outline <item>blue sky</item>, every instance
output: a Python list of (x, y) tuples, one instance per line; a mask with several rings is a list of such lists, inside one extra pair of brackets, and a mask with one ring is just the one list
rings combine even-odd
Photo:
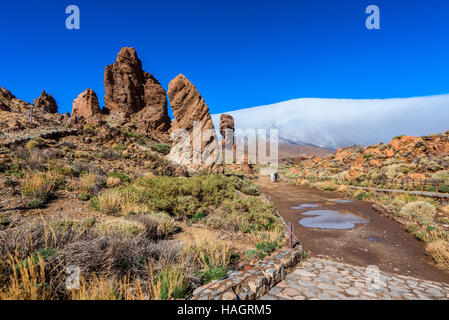
[[(104, 94), (103, 81), (104, 67), (113, 63), (121, 46), (132, 46), (136, 48), (145, 70), (151, 73), (167, 88), (169, 81), (182, 72), (197, 86), (213, 113), (217, 113), (304, 97), (331, 98), (384, 98), (422, 96), (449, 93), (449, 28), (447, 24), (449, 0), (294, 0), (290, 1), (240, 0), (191, 0), (187, 1), (97, 0), (40, 0), (2, 1), (0, 16), (2, 43), (0, 54), (0, 85), (10, 90), (20, 98), (31, 102), (44, 89), (55, 97), (62, 112), (71, 111), (72, 101), (88, 87), (97, 91), (102, 107)], [(67, 30), (65, 26), (65, 8), (71, 4), (79, 5), (81, 12), (81, 30)], [(366, 30), (365, 25), (365, 8), (371, 4), (378, 5), (381, 11), (381, 30)]]

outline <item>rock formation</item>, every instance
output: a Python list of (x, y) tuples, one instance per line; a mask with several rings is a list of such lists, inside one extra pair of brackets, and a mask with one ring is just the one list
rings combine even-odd
[(0, 87), (0, 110), (5, 111), (10, 111), (14, 110), (15, 111), (20, 112), (28, 110), (31, 106), (29, 103), (22, 101), (18, 99), (8, 90), (4, 88)]
[[(212, 169), (218, 171), (222, 170), (221, 164), (219, 164), (220, 158), (218, 144), (213, 123), (207, 105), (197, 89), (184, 75), (179, 75), (169, 83), (168, 94), (175, 119), (172, 123), (171, 131), (174, 133), (176, 129), (182, 129), (190, 134), (190, 141), (186, 141), (190, 144), (193, 153), (187, 156), (177, 158), (175, 154), (176, 148), (172, 149), (171, 157), (174, 162), (185, 165), (190, 169)], [(195, 122), (201, 123), (201, 131), (195, 131)], [(198, 159), (199, 155), (203, 159)]]
[(234, 122), (234, 118), (231, 116), (227, 114), (222, 114), (220, 118), (220, 134), (224, 137), (222, 138), (226, 138), (226, 132), (228, 131), (233, 136), (234, 130), (235, 132)]
[(42, 91), (41, 96), (38, 98), (34, 100), (34, 107), (37, 108), (41, 109), (49, 113), (58, 113), (58, 107), (56, 102), (54, 98), (49, 94), (48, 94), (44, 91)]
[(168, 115), (166, 93), (158, 81), (150, 74), (142, 70), (142, 65), (134, 48), (122, 48), (119, 53), (115, 63), (106, 67), (104, 76), (105, 94), (105, 110), (108, 112), (116, 112), (132, 119), (143, 132), (152, 131), (165, 132), (169, 130), (170, 126), (170, 119)]
[(80, 94), (77, 99), (76, 98), (73, 102), (72, 116), (79, 117), (77, 116), (89, 117), (101, 114), (101, 111), (96, 93), (92, 89), (88, 89)]

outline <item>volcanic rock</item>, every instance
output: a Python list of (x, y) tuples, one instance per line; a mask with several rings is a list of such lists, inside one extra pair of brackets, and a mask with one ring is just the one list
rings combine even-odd
[(234, 118), (230, 115), (226, 114), (222, 114), (220, 118), (220, 133), (224, 138), (226, 134), (226, 130), (232, 130), (233, 133), (235, 131), (234, 122)]
[(56, 102), (54, 98), (49, 94), (48, 94), (44, 91), (42, 91), (41, 96), (38, 98), (34, 100), (34, 107), (37, 108), (44, 110), (45, 112), (52, 113), (58, 113), (58, 107)]
[(92, 89), (88, 89), (80, 94), (77, 99), (76, 98), (73, 102), (72, 116), (77, 117), (81, 116), (85, 117), (89, 117), (101, 114), (101, 111), (96, 93)]
[(125, 117), (129, 116), (137, 123), (140, 130), (145, 132), (153, 130), (164, 132), (168, 131), (170, 127), (170, 119), (168, 115), (166, 93), (158, 81), (150, 74), (142, 70), (142, 63), (138, 57), (135, 48), (121, 48), (115, 63), (105, 68), (104, 82), (105, 88), (105, 108), (106, 112), (116, 112), (121, 113)]
[[(217, 171), (222, 171), (222, 167), (219, 163), (220, 159), (218, 144), (214, 126), (207, 105), (197, 89), (185, 76), (181, 74), (171, 81), (169, 85), (168, 94), (175, 119), (172, 123), (171, 131), (174, 135), (177, 130), (181, 129), (188, 133), (190, 139), (184, 139), (183, 151), (187, 146), (194, 154), (182, 155), (178, 155), (179, 148), (173, 148), (170, 156), (172, 161), (179, 164), (184, 165), (193, 170), (202, 169), (213, 169)], [(201, 124), (201, 130), (195, 126), (195, 124)]]

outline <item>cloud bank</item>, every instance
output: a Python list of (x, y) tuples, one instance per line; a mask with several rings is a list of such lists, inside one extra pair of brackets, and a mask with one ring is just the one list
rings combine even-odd
[[(395, 136), (404, 134), (418, 136), (441, 132), (449, 131), (449, 94), (424, 97), (389, 99), (319, 99), (311, 98), (291, 100), (275, 104), (227, 112), (235, 118), (235, 127), (245, 130), (250, 128), (259, 129), (279, 129), (279, 138), (299, 144), (313, 145), (324, 148), (348, 147), (354, 145), (368, 145), (382, 142), (387, 143)], [(218, 130), (220, 114), (213, 114), (212, 118), (215, 126)]]

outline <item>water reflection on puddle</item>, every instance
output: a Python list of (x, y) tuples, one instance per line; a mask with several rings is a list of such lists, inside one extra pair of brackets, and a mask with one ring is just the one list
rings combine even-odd
[(365, 224), (369, 222), (369, 220), (362, 217), (361, 215), (349, 212), (333, 210), (315, 210), (302, 213), (302, 215), (313, 216), (313, 217), (304, 218), (298, 223), (307, 228), (326, 229), (335, 229), (339, 230), (352, 229), (354, 228), (356, 224)]
[(336, 203), (350, 203), (354, 202), (352, 200), (338, 199), (329, 199), (328, 201)]
[(372, 242), (382, 242), (383, 240), (383, 239), (373, 236), (371, 237), (369, 237), (368, 240)]
[(321, 206), (317, 204), (302, 204), (300, 205), (295, 207), (291, 207), (292, 210), (301, 210), (313, 208), (318, 208)]

